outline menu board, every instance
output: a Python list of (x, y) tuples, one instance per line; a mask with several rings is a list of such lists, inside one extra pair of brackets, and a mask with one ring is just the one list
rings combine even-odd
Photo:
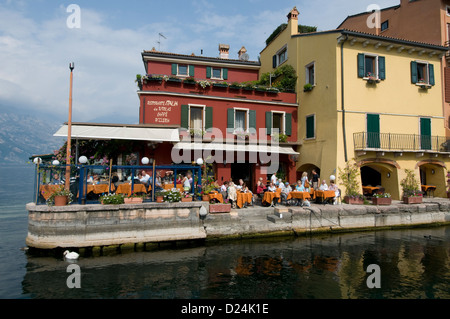
[(147, 101), (147, 108), (145, 109), (149, 111), (149, 118), (152, 123), (159, 124), (171, 124), (173, 121), (173, 114), (175, 110), (178, 106), (178, 101), (168, 100), (163, 101)]

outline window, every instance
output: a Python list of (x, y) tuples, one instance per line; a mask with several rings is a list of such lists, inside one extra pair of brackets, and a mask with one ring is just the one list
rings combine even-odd
[(209, 78), (219, 80), (227, 80), (228, 78), (228, 70), (227, 68), (211, 67), (208, 66), (206, 69), (206, 77)]
[(177, 75), (186, 76), (188, 75), (188, 66), (186, 65), (182, 65), (178, 64), (178, 70)]
[(292, 133), (292, 114), (290, 113), (275, 111), (266, 112), (266, 132), (269, 136), (276, 132), (290, 136)]
[(316, 85), (315, 84), (315, 62), (313, 62), (309, 64), (305, 67), (306, 75), (306, 84)]
[(235, 131), (247, 131), (248, 129), (248, 110), (245, 110), (235, 109)]
[(286, 61), (288, 57), (287, 54), (287, 45), (284, 45), (273, 57), (273, 68), (275, 68), (277, 67)]
[(389, 20), (384, 21), (381, 25), (381, 31), (384, 31), (388, 29), (389, 27)]
[(306, 139), (314, 139), (315, 137), (315, 114), (310, 115), (306, 116)]
[(450, 16), (450, 6), (446, 6), (446, 10), (447, 16)]
[(417, 85), (428, 85), (432, 86), (435, 85), (434, 69), (434, 65), (429, 63), (425, 61), (412, 61), (411, 64), (411, 82)]
[(202, 105), (181, 105), (181, 114), (180, 127), (184, 128), (188, 130), (199, 130), (206, 131), (210, 130), (213, 126), (212, 120), (213, 116), (213, 108)]
[(189, 119), (189, 127), (190, 129), (199, 130), (203, 130), (203, 107), (196, 107), (190, 106)]
[(358, 77), (365, 79), (374, 78), (378, 80), (383, 80), (386, 78), (386, 74), (385, 57), (371, 54), (367, 54), (359, 53), (358, 56)]
[(194, 76), (194, 65), (181, 64), (177, 64), (176, 63), (172, 64), (172, 75), (181, 76)]

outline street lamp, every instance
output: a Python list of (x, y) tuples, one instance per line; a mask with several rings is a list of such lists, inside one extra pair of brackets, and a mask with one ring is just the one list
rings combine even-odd
[(141, 159), (141, 163), (144, 165), (150, 164), (149, 163), (150, 161), (148, 157), (144, 157)]
[(89, 161), (88, 160), (87, 157), (83, 155), (84, 156), (80, 156), (78, 160), (80, 162), (78, 163), (85, 164)]
[(65, 189), (69, 191), (70, 185), (70, 167), (71, 145), (71, 134), (72, 112), (72, 96), (73, 74), (74, 64), (73, 62), (69, 64), (70, 74), (70, 85), (69, 102), (68, 123), (67, 147), (66, 152), (66, 168)]

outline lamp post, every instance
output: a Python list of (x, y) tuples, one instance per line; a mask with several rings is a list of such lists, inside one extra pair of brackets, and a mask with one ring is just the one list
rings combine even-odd
[(66, 164), (65, 185), (65, 189), (68, 190), (70, 189), (70, 170), (71, 142), (71, 124), (72, 118), (71, 120), (72, 114), (72, 96), (73, 74), (74, 64), (73, 62), (69, 64), (70, 74), (70, 83), (69, 102), (68, 123), (67, 147), (66, 152)]

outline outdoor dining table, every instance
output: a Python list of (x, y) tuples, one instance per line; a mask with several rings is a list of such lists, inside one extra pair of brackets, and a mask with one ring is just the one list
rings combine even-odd
[[(169, 190), (175, 188), (173, 183), (171, 184), (164, 184), (163, 186), (165, 190)], [(176, 186), (177, 189), (182, 189), (183, 187), (184, 186), (180, 183), (179, 182)]]
[(330, 198), (334, 198), (336, 196), (335, 191), (331, 190), (315, 190), (314, 193), (314, 199), (322, 198), (321, 199), (322, 201)]
[(367, 193), (371, 195), (375, 192), (381, 189), (380, 188), (380, 187), (367, 186), (363, 186), (362, 188), (364, 193)]
[(432, 185), (421, 185), (421, 187), (422, 191), (428, 194), (429, 197), (430, 195), (431, 192), (434, 196), (434, 191), (436, 190), (436, 186)]
[[(131, 184), (127, 183), (123, 183), (125, 184), (120, 184), (118, 185), (116, 190), (116, 194), (127, 194), (129, 197), (132, 193)], [(134, 193), (148, 193), (144, 184), (134, 184)], [(151, 190), (151, 186), (149, 186), (149, 191)]]
[(280, 198), (280, 192), (273, 192), (267, 191), (266, 193), (265, 191), (262, 202), (264, 203), (265, 202), (269, 204), (271, 204), (275, 197), (276, 198)]
[(39, 191), (42, 196), (43, 196), (45, 200), (48, 200), (53, 193), (61, 189), (61, 188), (65, 188), (63, 184), (50, 184), (48, 185), (42, 185), (39, 187)]
[(210, 192), (212, 193), (208, 194), (210, 202), (212, 200), (216, 200), (220, 202), (221, 203), (223, 203), (223, 197), (221, 193), (215, 192)]
[(245, 205), (243, 204), (251, 204), (252, 202), (252, 193), (246, 193), (237, 191), (237, 197), (236, 204), (239, 208), (243, 208), (241, 207)]
[[(109, 191), (109, 185), (107, 184), (88, 184), (86, 193), (88, 193), (92, 192), (96, 194), (108, 193)], [(111, 188), (112, 186), (112, 190), (114, 189), (114, 185), (112, 183)]]
[(303, 200), (312, 198), (311, 197), (311, 194), (308, 192), (292, 191), (288, 193), (287, 200), (292, 199), (299, 199)]

